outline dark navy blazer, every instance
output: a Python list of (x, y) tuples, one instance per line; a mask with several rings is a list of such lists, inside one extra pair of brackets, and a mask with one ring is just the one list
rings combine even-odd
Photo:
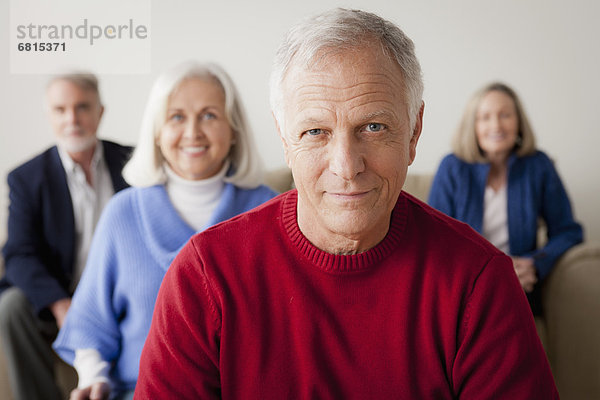
[[(8, 236), (3, 252), (6, 273), (0, 282), (0, 292), (13, 285), (22, 289), (40, 316), (45, 319), (52, 318), (47, 307), (55, 301), (72, 296), (70, 289), (72, 283), (75, 259), (75, 228), (73, 208), (65, 171), (61, 162), (57, 147), (54, 146), (10, 172), (7, 179), (10, 192), (9, 197)], [(122, 190), (128, 186), (121, 175), (122, 168), (129, 158), (132, 148), (101, 140), (104, 152), (104, 158), (109, 171), (115, 192)]]

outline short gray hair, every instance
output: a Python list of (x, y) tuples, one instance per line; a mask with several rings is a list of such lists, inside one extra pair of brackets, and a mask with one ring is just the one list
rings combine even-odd
[(90, 72), (86, 71), (72, 71), (59, 74), (55, 75), (51, 77), (46, 86), (46, 90), (54, 83), (58, 81), (66, 81), (71, 83), (75, 85), (83, 90), (91, 91), (95, 93), (97, 97), (98, 105), (102, 106), (101, 96), (100, 96), (98, 79), (95, 75)]
[(228, 157), (234, 172), (224, 180), (244, 188), (252, 188), (258, 186), (262, 179), (262, 164), (257, 152), (246, 115), (236, 88), (230, 77), (220, 66), (211, 63), (201, 64), (194, 62), (186, 62), (167, 71), (158, 77), (151, 91), (142, 120), (139, 140), (131, 159), (124, 168), (123, 173), (124, 178), (130, 185), (140, 187), (166, 183), (166, 176), (163, 166), (165, 160), (156, 141), (166, 121), (169, 95), (186, 79), (195, 78), (212, 81), (220, 85), (225, 95), (225, 113), (233, 132), (235, 143), (231, 148)]
[(379, 42), (384, 53), (397, 62), (403, 72), (403, 79), (411, 129), (414, 128), (422, 102), (423, 84), (421, 68), (415, 53), (414, 44), (399, 27), (375, 14), (359, 10), (337, 8), (303, 20), (288, 31), (277, 51), (273, 65), (270, 80), (270, 103), (272, 111), (279, 125), (283, 128), (283, 101), (282, 84), (288, 70), (293, 63), (303, 63), (307, 65), (324, 49), (349, 49), (373, 43), (373, 39)]

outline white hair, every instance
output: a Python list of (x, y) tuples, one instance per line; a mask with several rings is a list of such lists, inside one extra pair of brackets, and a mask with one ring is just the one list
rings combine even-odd
[(94, 92), (96, 96), (98, 106), (102, 108), (102, 102), (99, 89), (99, 85), (97, 77), (93, 73), (86, 71), (76, 71), (74, 70), (55, 75), (50, 78), (46, 85), (46, 91), (56, 82), (61, 81), (66, 81), (71, 83), (83, 90), (88, 90)]
[(283, 130), (283, 93), (282, 84), (286, 74), (292, 64), (296, 65), (301, 64), (307, 66), (318, 56), (320, 51), (324, 49), (350, 49), (373, 44), (374, 40), (379, 42), (384, 53), (396, 61), (402, 71), (410, 124), (413, 129), (422, 103), (423, 85), (421, 68), (416, 56), (412, 40), (405, 35), (403, 31), (394, 24), (372, 13), (359, 10), (337, 8), (305, 19), (290, 29), (278, 49), (275, 58), (270, 79), (270, 103), (272, 111), (279, 125)]
[(233, 132), (235, 143), (230, 149), (228, 158), (231, 163), (233, 173), (225, 177), (225, 181), (244, 188), (252, 188), (258, 186), (262, 181), (262, 164), (257, 152), (249, 125), (238, 93), (231, 79), (223, 69), (214, 63), (202, 64), (194, 62), (186, 62), (167, 71), (158, 77), (151, 91), (142, 120), (139, 140), (131, 159), (124, 167), (123, 176), (130, 185), (140, 187), (166, 183), (166, 176), (163, 166), (165, 160), (157, 143), (160, 132), (166, 121), (168, 101), (169, 97), (182, 81), (192, 78), (207, 79), (218, 83), (223, 90), (225, 97), (225, 113)]

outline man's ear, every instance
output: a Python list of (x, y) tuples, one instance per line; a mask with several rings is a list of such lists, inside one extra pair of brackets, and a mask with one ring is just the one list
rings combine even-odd
[(423, 101), (422, 103), (416, 119), (415, 126), (413, 130), (409, 145), (409, 160), (408, 165), (412, 164), (416, 156), (416, 147), (422, 131), (423, 119), (424, 109), (425, 105)]
[(273, 112), (270, 114), (272, 114), (276, 127), (277, 132), (282, 142), (284, 153), (285, 161), (289, 168), (291, 168), (291, 164), (289, 154), (289, 146), (285, 137), (285, 136), (282, 131), (279, 123)]

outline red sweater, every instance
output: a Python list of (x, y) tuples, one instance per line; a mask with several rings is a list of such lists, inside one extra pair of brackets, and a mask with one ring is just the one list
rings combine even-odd
[(195, 235), (172, 263), (160, 290), (150, 332), (143, 351), (135, 399), (467, 399), (545, 399), (558, 398), (547, 360), (535, 329), (531, 312), (509, 259), (469, 228), (403, 193), (394, 210), (389, 232), (383, 241), (367, 252), (348, 256), (333, 255), (317, 249), (300, 232), (296, 218), (297, 191), (290, 191), (256, 209)]

